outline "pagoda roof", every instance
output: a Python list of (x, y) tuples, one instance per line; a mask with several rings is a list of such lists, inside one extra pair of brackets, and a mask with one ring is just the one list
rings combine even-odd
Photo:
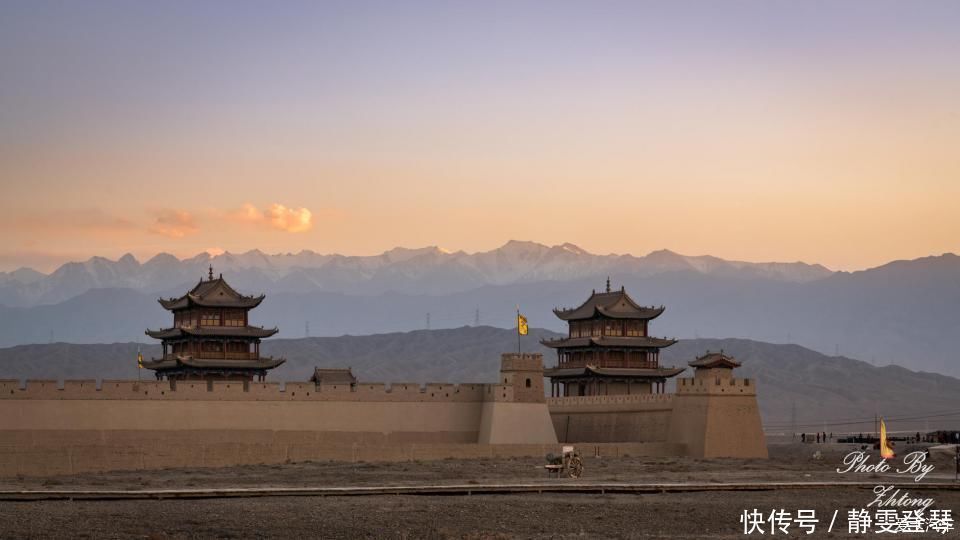
[(357, 379), (353, 374), (351, 368), (322, 368), (316, 367), (313, 374), (309, 380), (318, 384), (357, 384)]
[(679, 367), (637, 368), (611, 368), (597, 367), (590, 365), (580, 368), (552, 368), (544, 370), (544, 376), (554, 378), (588, 377), (589, 376), (612, 377), (667, 378), (676, 376), (685, 370), (685, 368)]
[(268, 329), (253, 326), (237, 327), (213, 326), (190, 326), (188, 327), (179, 327), (157, 330), (146, 330), (145, 334), (156, 339), (172, 339), (193, 336), (226, 337), (266, 338), (274, 335), (279, 331), (276, 327)]
[(665, 308), (663, 306), (657, 307), (639, 306), (622, 288), (618, 291), (611, 292), (608, 287), (607, 292), (598, 293), (594, 290), (590, 297), (579, 307), (571, 309), (553, 309), (557, 317), (565, 321), (580, 320), (596, 318), (600, 316), (617, 319), (628, 319), (651, 320), (662, 314)]
[(262, 357), (254, 359), (237, 360), (233, 359), (218, 359), (196, 358), (192, 356), (177, 356), (168, 358), (146, 360), (142, 363), (144, 368), (158, 370), (171, 369), (181, 367), (204, 368), (254, 369), (272, 369), (284, 363), (285, 358)]
[(266, 295), (252, 296), (241, 295), (224, 280), (221, 273), (220, 278), (213, 278), (211, 273), (210, 278), (206, 280), (201, 279), (199, 283), (186, 294), (178, 298), (158, 299), (159, 303), (167, 310), (174, 310), (183, 309), (191, 306), (236, 308), (251, 309), (257, 307)]
[(649, 348), (664, 348), (677, 343), (676, 339), (660, 338), (647, 336), (639, 337), (599, 336), (594, 336), (590, 337), (568, 338), (545, 340), (540, 341), (544, 346), (552, 348), (565, 348), (599, 346), (604, 347), (626, 347)]
[(727, 355), (721, 350), (720, 352), (713, 352), (709, 351), (705, 354), (688, 363), (689, 366), (697, 368), (707, 368), (722, 367), (731, 369), (740, 366), (741, 362), (737, 361), (734, 357)]

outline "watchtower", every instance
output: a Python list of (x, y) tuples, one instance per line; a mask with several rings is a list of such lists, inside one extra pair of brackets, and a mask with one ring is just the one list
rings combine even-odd
[(732, 371), (741, 365), (735, 358), (722, 352), (708, 352), (687, 364), (694, 369), (694, 376), (689, 378), (678, 378), (668, 435), (668, 441), (687, 445), (687, 454), (696, 457), (768, 457), (757, 401), (755, 380), (747, 378), (735, 378)]
[(531, 403), (545, 403), (543, 362), (541, 353), (504, 353), (501, 357), (501, 363), (500, 378), (505, 385), (511, 385), (513, 389), (513, 401)]

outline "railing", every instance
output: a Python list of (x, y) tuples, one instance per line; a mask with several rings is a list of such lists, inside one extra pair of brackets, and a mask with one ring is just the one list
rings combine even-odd
[(546, 397), (547, 404), (556, 406), (567, 405), (613, 404), (624, 403), (659, 403), (670, 402), (674, 399), (674, 394), (663, 394), (629, 394), (582, 396), (574, 396)]
[(253, 352), (225, 352), (204, 351), (200, 352), (167, 353), (165, 359), (171, 360), (175, 359), (179, 356), (188, 356), (200, 359), (230, 359), (241, 360), (254, 359), (258, 358), (257, 354)]
[(657, 361), (641, 361), (621, 359), (601, 359), (594, 360), (576, 360), (561, 362), (557, 366), (562, 369), (571, 368), (584, 368), (588, 365), (600, 368), (655, 368), (659, 367)]

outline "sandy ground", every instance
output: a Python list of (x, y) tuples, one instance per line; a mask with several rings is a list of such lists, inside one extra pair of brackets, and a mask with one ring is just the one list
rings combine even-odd
[[(823, 490), (676, 493), (632, 495), (539, 494), (448, 496), (280, 497), (190, 500), (0, 502), (0, 537), (103, 538), (509, 538), (744, 538), (740, 517), (743, 510), (813, 509), (824, 522), (812, 537), (863, 538), (877, 535), (846, 535), (846, 510), (864, 507), (874, 496), (868, 490), (837, 487)], [(557, 482), (546, 478), (540, 459), (468, 460), (382, 464), (311, 463), (204, 470), (169, 470), (153, 472), (126, 472), (41, 479), (6, 479), (0, 483), (0, 489), (114, 489), (289, 486), (406, 485), (448, 483)], [(864, 481), (882, 483), (893, 479), (870, 474), (840, 475), (834, 471), (851, 445), (770, 445), (771, 460), (700, 460), (685, 458), (647, 458), (587, 459), (583, 481), (611, 482)], [(960, 510), (960, 491), (933, 490), (914, 493), (935, 499), (934, 508)], [(952, 478), (953, 462), (937, 463), (936, 476)], [(825, 531), (834, 510), (840, 510), (833, 534)], [(811, 459), (817, 448), (823, 451), (823, 460)]]

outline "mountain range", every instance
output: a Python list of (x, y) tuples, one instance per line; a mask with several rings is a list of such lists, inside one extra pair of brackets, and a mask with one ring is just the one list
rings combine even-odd
[(182, 260), (163, 252), (142, 263), (128, 253), (115, 261), (95, 256), (86, 261), (66, 263), (47, 276), (28, 268), (0, 275), (0, 304), (10, 307), (25, 307), (62, 302), (92, 289), (105, 288), (128, 288), (149, 294), (182, 293), (184, 288), (206, 275), (210, 266), (230, 277), (230, 282), (241, 288), (273, 293), (318, 291), (367, 295), (390, 293), (434, 295), (468, 291), (482, 286), (549, 281), (567, 281), (609, 274), (627, 274), (638, 277), (678, 271), (688, 271), (709, 275), (767, 279), (786, 282), (807, 282), (833, 273), (821, 266), (802, 263), (753, 263), (725, 260), (709, 256), (684, 256), (664, 249), (641, 257), (630, 255), (594, 255), (570, 243), (550, 247), (532, 242), (511, 241), (499, 248), (480, 253), (450, 252), (437, 247), (414, 249), (396, 248), (375, 256), (324, 255), (307, 250), (294, 254), (266, 254), (256, 249), (236, 255), (228, 252), (213, 256), (206, 253)]
[(674, 337), (737, 337), (775, 343), (793, 343), (831, 355), (853, 356), (877, 365), (896, 364), (916, 369), (960, 376), (957, 354), (960, 346), (960, 258), (952, 254), (901, 261), (858, 272), (833, 272), (821, 266), (802, 263), (743, 263), (706, 256), (690, 257), (663, 250), (643, 256), (591, 254), (570, 244), (554, 246), (512, 241), (497, 249), (480, 253), (450, 253), (439, 248), (395, 249), (373, 257), (323, 255), (307, 251), (294, 254), (268, 255), (258, 251), (214, 256), (203, 254), (184, 260), (161, 254), (143, 263), (128, 255), (114, 261), (96, 257), (81, 263), (67, 263), (46, 277), (23, 269), (0, 277), (0, 346), (59, 341), (79, 343), (146, 341), (143, 329), (170, 326), (170, 315), (155, 302), (158, 297), (180, 296), (206, 274), (210, 265), (242, 293), (267, 293), (266, 301), (252, 313), (253, 324), (280, 327), (280, 337), (358, 335), (483, 324), (502, 327), (513, 326), (517, 303), (533, 324), (560, 332), (565, 326), (551, 313), (554, 307), (580, 305), (594, 289), (603, 290), (609, 275), (613, 287), (623, 286), (641, 304), (667, 306), (666, 313), (652, 323), (652, 334)]
[[(736, 376), (756, 378), (763, 421), (770, 431), (786, 431), (795, 425), (798, 430), (817, 431), (869, 430), (875, 413), (885, 415), (895, 430), (921, 430), (953, 425), (960, 414), (960, 379), (909, 370), (899, 366), (877, 366), (844, 357), (829, 357), (796, 345), (780, 345), (740, 339), (693, 339), (681, 341), (663, 351), (662, 364), (681, 366), (707, 350), (723, 350), (744, 362)], [(269, 374), (270, 381), (307, 381), (314, 367), (350, 367), (362, 382), (489, 382), (497, 379), (500, 353), (518, 348), (516, 331), (485, 326), (360, 336), (265, 340), (262, 353), (285, 357), (287, 362)], [(85, 344), (52, 343), (0, 349), (0, 378), (27, 379), (132, 379), (137, 377), (136, 361), (137, 343)], [(559, 336), (547, 330), (534, 328), (521, 342), (524, 352), (542, 352), (547, 366), (555, 364), (555, 352), (540, 346), (539, 339)], [(159, 355), (158, 345), (143, 346), (144, 356)], [(148, 370), (140, 375), (152, 377)]]

